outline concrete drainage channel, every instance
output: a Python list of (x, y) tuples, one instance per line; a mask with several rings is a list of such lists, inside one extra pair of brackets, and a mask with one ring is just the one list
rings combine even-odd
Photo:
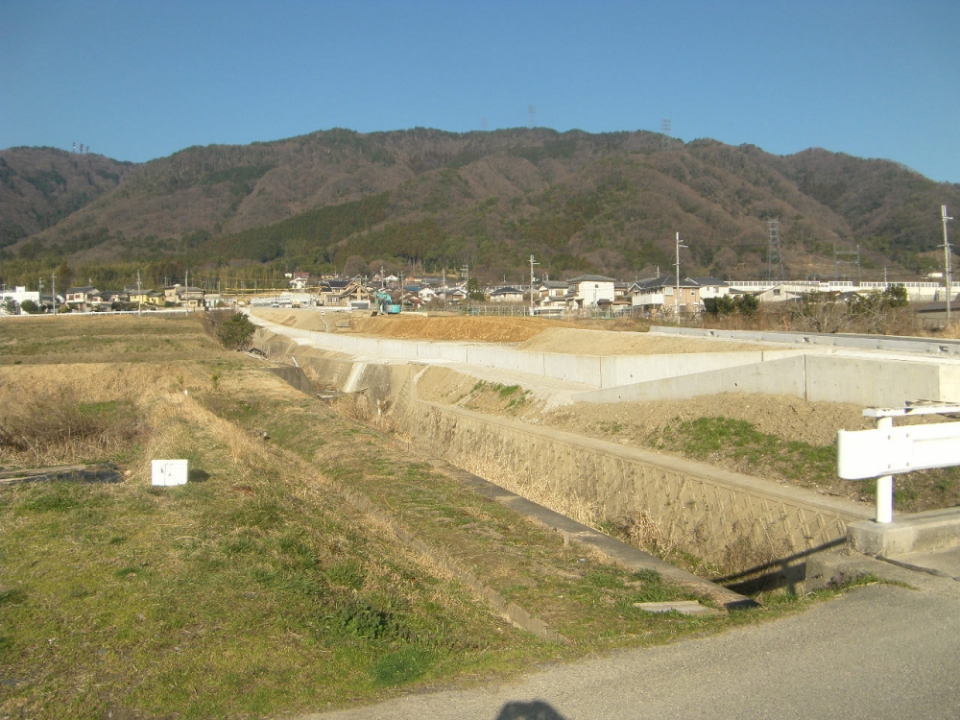
[[(725, 579), (730, 588), (745, 589), (756, 581), (802, 588), (810, 557), (847, 545), (848, 528), (871, 526), (873, 511), (853, 503), (821, 496), (804, 489), (784, 486), (702, 464), (453, 407), (417, 399), (415, 375), (425, 369), (421, 364), (367, 359), (361, 362), (339, 352), (319, 350), (263, 329), (258, 335), (261, 348), (276, 361), (293, 357), (313, 383), (325, 387), (324, 396), (352, 397), (358, 416), (389, 427), (411, 445), (492, 484), (493, 494), (531, 502), (537, 518), (580, 542), (594, 543), (602, 537), (622, 548), (629, 547), (589, 529), (605, 522), (630, 523), (641, 519), (655, 528), (661, 542), (709, 562), (730, 566), (733, 554), (760, 559), (749, 571)], [(713, 589), (707, 594), (726, 607), (749, 602), (744, 596), (691, 575), (675, 580), (708, 584)], [(621, 564), (651, 567), (651, 561), (667, 565), (644, 552), (628, 561), (601, 547), (601, 551)], [(540, 511), (579, 525), (577, 530), (560, 530), (560, 520), (545, 521)], [(947, 531), (948, 544), (960, 539), (960, 533)], [(817, 575), (823, 575), (819, 559)]]

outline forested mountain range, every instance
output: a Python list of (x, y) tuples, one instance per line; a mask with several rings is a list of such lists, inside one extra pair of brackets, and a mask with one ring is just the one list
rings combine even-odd
[(942, 265), (940, 205), (960, 209), (960, 185), (936, 183), (901, 165), (814, 149), (779, 157), (750, 145), (735, 147), (711, 140), (682, 141), (646, 131), (598, 134), (526, 128), (461, 134), (419, 129), (366, 134), (337, 129), (279, 141), (241, 146), (194, 147), (144, 164), (120, 163), (98, 155), (70, 153), (48, 148), (17, 148), (0, 151), (0, 279), (9, 284), (30, 282), (64, 264), (79, 276), (116, 284), (139, 268), (155, 283), (190, 270), (192, 277), (267, 277), (290, 271), (353, 272), (380, 266), (436, 272), (469, 266), (474, 277), (520, 281), (532, 255), (555, 280), (588, 271), (628, 279), (672, 271), (676, 231), (681, 233), (683, 274), (763, 278), (768, 262), (768, 220), (778, 219), (784, 275), (791, 278), (834, 277), (836, 253), (860, 250), (862, 279), (914, 279)]

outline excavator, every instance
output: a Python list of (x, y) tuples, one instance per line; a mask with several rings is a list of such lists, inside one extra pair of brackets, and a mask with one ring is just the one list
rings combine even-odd
[(375, 314), (384, 315), (395, 315), (401, 313), (401, 305), (395, 302), (391, 294), (384, 289), (375, 292)]

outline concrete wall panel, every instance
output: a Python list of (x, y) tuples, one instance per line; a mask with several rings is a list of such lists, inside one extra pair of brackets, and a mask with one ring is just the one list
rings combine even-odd
[(806, 357), (806, 398), (813, 403), (819, 401), (853, 403), (869, 407), (881, 406), (892, 407), (902, 406), (907, 402), (921, 399), (940, 400), (940, 373), (937, 364), (905, 361), (875, 360), (857, 357), (817, 354), (811, 354)]
[(602, 387), (606, 388), (695, 373), (700, 373), (723, 368), (758, 363), (763, 360), (763, 352), (752, 352), (720, 353), (692, 353), (661, 355), (631, 356), (606, 356), (602, 358)]
[(805, 393), (804, 372), (804, 356), (796, 355), (771, 361), (704, 372), (584, 393), (573, 396), (574, 401), (597, 403), (626, 402), (645, 402), (669, 399), (682, 399), (724, 393), (744, 392), (788, 395), (803, 398)]
[(601, 387), (601, 358), (597, 356), (581, 356), (552, 353), (543, 353), (543, 360), (544, 372), (546, 376), (562, 380), (575, 382), (596, 387)]

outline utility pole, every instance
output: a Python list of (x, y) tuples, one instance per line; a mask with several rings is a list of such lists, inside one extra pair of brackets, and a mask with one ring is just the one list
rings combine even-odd
[(531, 317), (533, 317), (535, 313), (534, 292), (534, 266), (539, 265), (539, 263), (535, 261), (534, 255), (532, 253), (530, 256), (530, 301)]
[(676, 232), (676, 246), (675, 279), (676, 283), (675, 292), (675, 323), (679, 325), (680, 319), (680, 261), (679, 252), (681, 248), (685, 248), (689, 247), (680, 243), (680, 233)]
[(142, 314), (142, 288), (140, 271), (138, 268), (137, 275), (137, 283), (138, 305), (138, 316)]
[(947, 206), (942, 204), (942, 217), (944, 241), (943, 245), (944, 251), (945, 272), (944, 274), (946, 293), (946, 312), (945, 329), (948, 329), (950, 325), (950, 318), (952, 294), (951, 255), (950, 245), (948, 239), (947, 223), (954, 218), (947, 216)]
[(55, 286), (55, 271), (51, 275), (52, 302), (53, 310), (53, 314), (56, 315), (57, 313), (56, 295)]

